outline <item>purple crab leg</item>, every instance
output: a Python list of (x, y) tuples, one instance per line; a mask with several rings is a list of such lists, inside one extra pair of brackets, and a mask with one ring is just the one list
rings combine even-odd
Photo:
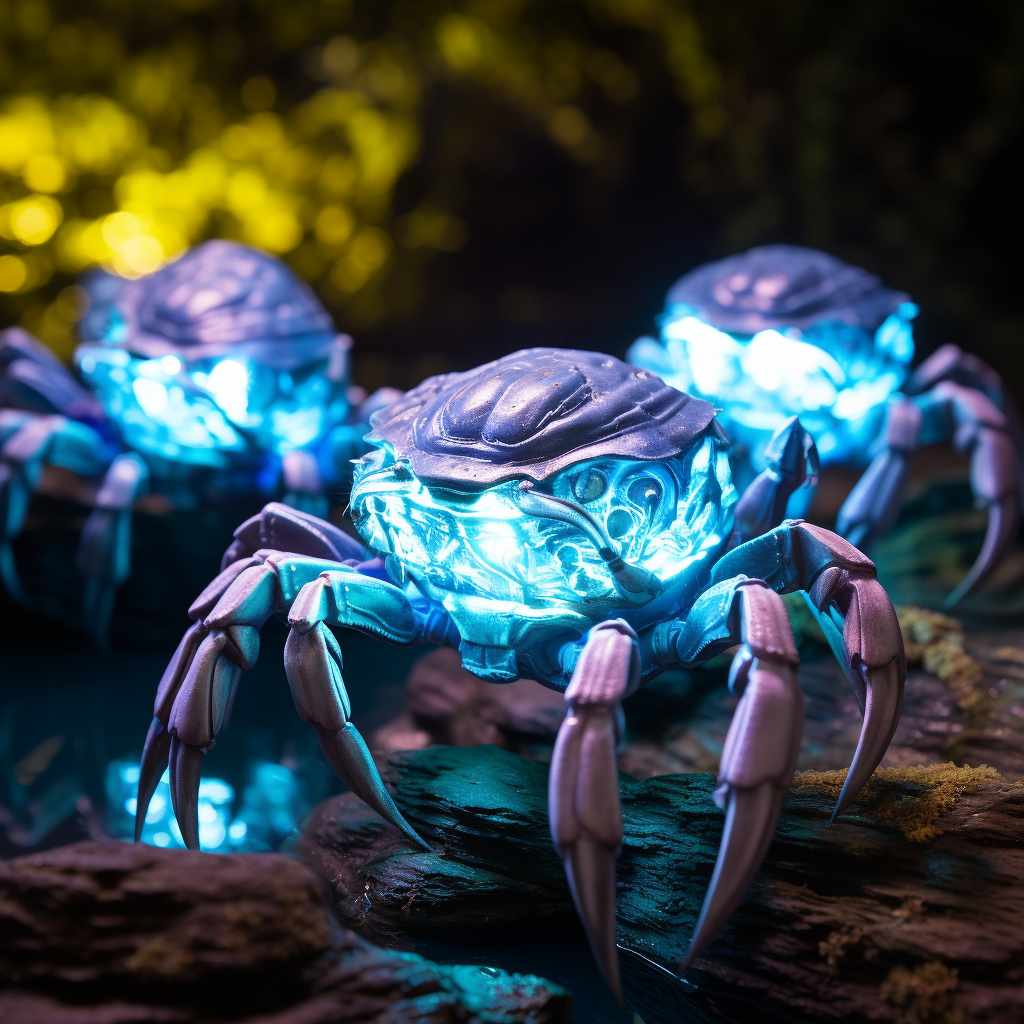
[(765, 450), (768, 467), (756, 477), (744, 491), (734, 510), (736, 527), (731, 542), (732, 546), (748, 541), (781, 524), (785, 517), (786, 506), (792, 495), (801, 487), (809, 487), (813, 491), (817, 486), (820, 468), (819, 456), (813, 439), (795, 415), (775, 431)]
[(1017, 533), (1021, 487), (1020, 454), (1016, 448), (1010, 420), (984, 392), (945, 379), (929, 391), (912, 398), (896, 395), (887, 406), (882, 448), (846, 500), (837, 519), (837, 529), (854, 545), (866, 544), (895, 521), (909, 474), (909, 459), (920, 445), (951, 439), (959, 452), (970, 455), (970, 484), (976, 502), (988, 508), (988, 523), (983, 547), (967, 576), (944, 602), (950, 608), (977, 589), (991, 573)]
[(639, 657), (636, 634), (623, 620), (612, 620), (591, 628), (565, 694), (570, 710), (558, 733), (549, 774), (549, 818), (553, 841), (563, 861), (573, 899), (586, 930), (593, 953), (617, 1001), (622, 1001), (615, 937), (615, 863), (620, 851), (623, 833), (616, 755), (616, 715), (621, 699), (639, 684)]
[(683, 966), (687, 969), (727, 922), (760, 867), (772, 839), (783, 800), (795, 770), (804, 716), (804, 702), (796, 677), (798, 658), (785, 607), (780, 597), (760, 581), (747, 580), (737, 588), (742, 646), (734, 657), (729, 687), (741, 696), (723, 747), (716, 800), (726, 811), (726, 819), (716, 864)]
[(325, 756), (338, 776), (358, 797), (425, 851), (431, 848), (404, 818), (386, 789), (362, 737), (350, 720), (351, 709), (342, 674), (342, 650), (325, 622), (369, 630), (393, 643), (412, 643), (418, 636), (418, 626), (402, 592), (389, 583), (351, 571), (328, 571), (302, 588), (289, 613), (290, 632), (285, 647), (285, 668), (297, 713), (314, 727)]

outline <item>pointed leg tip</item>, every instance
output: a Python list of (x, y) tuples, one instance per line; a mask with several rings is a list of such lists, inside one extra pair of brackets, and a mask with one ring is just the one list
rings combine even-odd
[(434, 849), (409, 825), (403, 820), (403, 825), (399, 828), (405, 836), (415, 845), (419, 846), (425, 852), (431, 853)]

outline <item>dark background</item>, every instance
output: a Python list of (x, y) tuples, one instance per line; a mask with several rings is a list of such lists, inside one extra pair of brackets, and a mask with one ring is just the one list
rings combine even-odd
[[(525, 345), (583, 346), (621, 353), (636, 335), (650, 331), (668, 284), (695, 264), (756, 244), (783, 241), (817, 246), (873, 270), (920, 302), (919, 356), (950, 339), (978, 352), (1004, 374), (1018, 397), (1024, 396), (1024, 375), (1016, 354), (1021, 332), (1019, 236), (1024, 4), (996, 0), (965, 4), (919, 0), (856, 0), (834, 5), (804, 0), (560, 0), (459, 3), (223, 0), (45, 2), (0, 0), (0, 93), (107, 92), (144, 116), (154, 143), (179, 160), (203, 133), (193, 105), (151, 101), (126, 85), (126, 69), (187, 53), (188, 82), (212, 88), (221, 122), (265, 104), (244, 91), (255, 75), (272, 80), (271, 108), (281, 116), (332, 81), (404, 107), (419, 128), (419, 152), (381, 207), (359, 213), (397, 241), (384, 266), (355, 294), (340, 295), (325, 276), (325, 257), (310, 236), (283, 256), (316, 285), (341, 326), (356, 336), (355, 377), (360, 384), (412, 386), (426, 373), (467, 366)], [(74, 278), (58, 269), (48, 283), (29, 293), (0, 298), (0, 320), (36, 323), (43, 306)], [(403, 217), (426, 204), (444, 212), (452, 231), (434, 248), (403, 244)], [(415, 96), (390, 100), (366, 75), (383, 60), (397, 61), (416, 80)], [(484, 41), (468, 58), (446, 59), (444, 41), (454, 25)], [(53, 41), (69, 25), (80, 59), (67, 59)], [(237, 226), (226, 216), (207, 225), (206, 234), (233, 235)], [(338, 69), (337, 39), (363, 70)], [(93, 214), (103, 209), (104, 182), (90, 191)], [(77, 197), (62, 198), (70, 215)]]

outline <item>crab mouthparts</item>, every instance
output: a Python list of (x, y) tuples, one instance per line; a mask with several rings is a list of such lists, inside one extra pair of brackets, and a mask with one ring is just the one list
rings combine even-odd
[(537, 517), (554, 519), (575, 527), (589, 539), (612, 575), (618, 591), (631, 602), (641, 604), (657, 596), (662, 591), (662, 582), (651, 572), (627, 562), (615, 550), (604, 526), (592, 515), (574, 502), (534, 490), (532, 482), (524, 480), (513, 493), (519, 506), (526, 514)]

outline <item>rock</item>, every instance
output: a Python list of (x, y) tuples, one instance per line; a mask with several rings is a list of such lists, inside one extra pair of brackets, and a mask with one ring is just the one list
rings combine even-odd
[[(911, 665), (901, 722), (882, 764), (891, 767), (944, 763), (989, 764), (1011, 779), (1024, 775), (1024, 629), (995, 633), (967, 632), (957, 619), (908, 605), (899, 609)], [(406, 682), (406, 711), (374, 733), (370, 746), (382, 761), (394, 752), (442, 744), (469, 746), (491, 743), (535, 759), (547, 760), (565, 710), (562, 696), (528, 679), (498, 686), (466, 673), (455, 650), (439, 649), (417, 660)], [(727, 689), (728, 657), (696, 671), (669, 670), (625, 701), (627, 732), (619, 757), (619, 769), (636, 778), (686, 771), (717, 771), (722, 746), (737, 700)], [(829, 770), (850, 764), (859, 736), (861, 716), (848, 682), (802, 601), (786, 598), (801, 644), (800, 682), (806, 698), (806, 717), (798, 767), (803, 770)]]
[[(723, 817), (712, 800), (715, 777), (700, 772), (642, 779), (620, 778), (626, 836), (618, 866), (618, 938), (628, 1003), (647, 1024), (667, 1024), (682, 1019), (760, 1020), (775, 1012), (788, 1020), (825, 1021), (962, 1022), (1009, 1024), (1024, 1018), (1024, 885), (1024, 785), (1007, 783), (996, 771), (945, 764), (877, 771), (849, 813), (827, 826), (844, 771), (798, 773), (765, 864), (733, 919), (684, 980), (677, 973), (712, 871)], [(402, 945), (417, 935), (467, 935), (480, 926), (527, 924), (537, 929), (574, 913), (560, 863), (547, 831), (545, 766), (492, 746), (472, 748), (436, 747), (392, 757), (389, 768), (400, 808), (435, 848), (431, 853), (413, 852), (397, 833), (349, 796), (328, 801), (315, 811), (302, 837), (302, 854), (332, 888), (334, 905), (345, 924), (381, 940)]]
[(400, 716), (374, 733), (370, 745), (375, 755), (385, 758), (397, 750), (419, 749), (436, 743), (460, 746), (491, 744), (525, 753), (533, 745), (550, 746), (566, 712), (564, 696), (529, 679), (498, 685), (482, 680), (464, 669), (457, 650), (441, 648), (417, 659), (406, 681), (406, 708)]
[(324, 904), (321, 884), (301, 863), (277, 854), (214, 855), (113, 842), (85, 843), (0, 863), (0, 1018), (7, 1024), (117, 1024), (146, 1021), (239, 1021), (284, 1024), (341, 1024), (348, 1021), (406, 1024), (489, 1024), (567, 1022), (570, 1003), (568, 993), (535, 977), (482, 968), (438, 965), (412, 954), (384, 951), (337, 925)]

